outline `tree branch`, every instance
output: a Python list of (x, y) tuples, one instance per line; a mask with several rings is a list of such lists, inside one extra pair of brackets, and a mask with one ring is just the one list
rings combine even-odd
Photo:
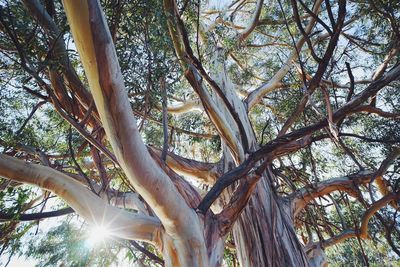
[(400, 154), (400, 149), (395, 147), (393, 151), (388, 155), (386, 159), (382, 161), (378, 170), (374, 172), (368, 171), (361, 171), (355, 174), (343, 177), (335, 178), (327, 180), (302, 188), (291, 194), (288, 198), (292, 201), (293, 213), (295, 218), (299, 213), (308, 203), (314, 199), (328, 194), (334, 191), (344, 191), (351, 195), (356, 196), (358, 193), (357, 186), (374, 182), (375, 178), (380, 177), (379, 179), (383, 179), (382, 176), (384, 175), (389, 167)]
[(29, 163), (4, 155), (0, 155), (0, 176), (4, 177), (11, 180), (34, 185), (54, 193), (60, 197), (77, 213), (90, 223), (107, 225), (111, 230), (113, 235), (126, 239), (135, 239), (153, 243), (156, 242), (157, 233), (162, 229), (160, 223), (157, 218), (132, 213), (119, 209), (109, 205), (90, 191), (79, 182), (64, 174), (51, 168)]
[[(328, 119), (324, 119), (314, 124), (297, 130), (296, 130), (270, 141), (253, 153), (240, 165), (226, 173), (220, 178), (209, 192), (203, 199), (198, 208), (198, 212), (205, 213), (211, 205), (217, 198), (222, 191), (222, 190), (243, 177), (249, 172), (258, 161), (272, 154), (279, 154), (280, 149), (291, 142), (299, 139), (311, 134), (328, 126)], [(354, 109), (391, 82), (400, 78), (400, 65), (398, 65), (378, 80), (373, 82), (363, 91), (358, 94), (349, 102), (333, 113), (333, 123), (347, 116)]]
[[(205, 214), (214, 201), (215, 201), (225, 188), (237, 181), (247, 176), (248, 173), (252, 170), (254, 165), (260, 158), (257, 158), (257, 151), (248, 157), (242, 164), (228, 172), (218, 179), (216, 183), (206, 195), (201, 202), (197, 208), (197, 212)], [(302, 139), (296, 141), (282, 143), (274, 149), (272, 149), (266, 153), (262, 156), (263, 162), (255, 171), (255, 175), (261, 175), (268, 163), (269, 163), (274, 159), (280, 156), (290, 153), (308, 145), (312, 142), (312, 138), (309, 136)], [(240, 201), (238, 202), (242, 201), (241, 198), (236, 198)]]
[[(216, 127), (221, 136), (226, 142), (237, 162), (243, 161), (245, 152), (247, 152), (248, 146), (247, 133), (244, 128), (240, 117), (230, 100), (227, 97), (221, 87), (210, 76), (203, 67), (200, 61), (195, 57), (191, 48), (189, 38), (186, 30), (180, 17), (175, 0), (164, 0), (164, 6), (168, 21), (169, 32), (174, 43), (174, 47), (184, 71), (185, 77), (199, 96), (208, 115)], [(222, 102), (222, 106), (217, 106), (215, 102), (203, 84), (203, 78), (216, 93)], [(232, 123), (228, 123), (227, 116), (232, 119)], [(239, 136), (237, 136), (236, 132), (239, 132)]]
[[(166, 162), (167, 166), (179, 174), (191, 177), (202, 183), (213, 185), (219, 176), (223, 175), (219, 170), (219, 163), (207, 163), (185, 158), (170, 152), (167, 153)], [(156, 154), (161, 158), (161, 150), (151, 146), (147, 147), (152, 150)]]
[[(204, 133), (199, 133), (193, 132), (168, 124), (168, 126), (171, 130), (171, 134), (174, 131), (185, 134), (189, 136), (197, 137), (200, 138), (204, 138), (208, 139), (217, 137), (217, 135)], [(160, 121), (159, 121), (153, 117), (148, 115), (146, 115), (136, 110), (133, 111), (133, 112), (135, 116), (141, 117), (145, 120), (147, 120), (159, 125), (162, 126), (162, 122)]]
[(363, 105), (354, 109), (352, 113), (363, 112), (369, 113), (373, 113), (385, 118), (389, 118), (396, 119), (396, 120), (400, 119), (400, 113), (393, 113), (385, 111), (382, 110), (382, 109), (369, 105)]
[(236, 190), (234, 191), (233, 196), (230, 200), (228, 204), (224, 206), (222, 212), (217, 215), (217, 219), (218, 223), (219, 233), (221, 237), (227, 235), (232, 228), (235, 222), (240, 215), (242, 210), (245, 208), (248, 202), (257, 183), (261, 177), (261, 175), (255, 172), (245, 179), (241, 181)]
[(361, 220), (361, 226), (358, 231), (351, 229), (347, 229), (343, 230), (343, 232), (328, 239), (313, 243), (307, 245), (305, 249), (306, 251), (311, 249), (316, 246), (319, 245), (324, 249), (331, 246), (338, 244), (350, 238), (358, 237), (362, 239), (368, 239), (368, 224), (371, 217), (375, 214), (382, 208), (392, 201), (396, 201), (400, 199), (400, 192), (392, 193), (383, 197), (368, 208), (364, 213)]
[(360, 185), (369, 183), (374, 174), (373, 172), (367, 171), (363, 171), (344, 177), (334, 178), (327, 180), (302, 188), (288, 196), (288, 197), (292, 202), (294, 218), (298, 215), (300, 211), (306, 207), (308, 203), (314, 199), (328, 194), (334, 191), (338, 190), (347, 192), (351, 195), (356, 196), (357, 192), (355, 185)]
[(89, 93), (84, 86), (80, 80), (69, 60), (67, 51), (64, 42), (61, 31), (60, 31), (52, 18), (47, 12), (45, 8), (39, 1), (35, 0), (24, 0), (24, 4), (28, 10), (29, 13), (38, 23), (45, 31), (48, 35), (50, 39), (53, 43), (54, 49), (54, 58), (61, 59), (62, 70), (69, 84), (69, 87), (72, 91), (78, 97), (79, 103), (83, 105), (87, 109), (89, 108), (91, 101), (91, 97)]
[(77, 49), (80, 55), (96, 106), (108, 138), (118, 161), (128, 179), (136, 190), (151, 207), (162, 223), (166, 232), (181, 242), (197, 242), (195, 248), (199, 250), (200, 255), (206, 251), (201, 242), (203, 238), (200, 227), (200, 223), (196, 214), (188, 205), (169, 177), (152, 158), (143, 142), (137, 127), (127, 95), (113, 42), (103, 13), (98, 0), (93, 0), (82, 2), (78, 0), (69, 0), (63, 2), (68, 21), (70, 25)]
[(72, 208), (68, 207), (69, 208), (66, 208), (54, 211), (36, 213), (26, 214), (9, 214), (1, 212), (0, 213), (0, 221), (15, 221), (13, 220), (20, 221), (24, 221), (41, 220), (47, 218), (56, 217), (74, 213), (74, 211)]
[(167, 109), (168, 113), (172, 114), (179, 115), (190, 112), (195, 111), (203, 111), (203, 109), (201, 105), (201, 101), (197, 99), (198, 100), (189, 100), (184, 102), (180, 104), (168, 105)]
[[(247, 109), (249, 110), (261, 101), (262, 97), (267, 94), (273, 91), (275, 89), (280, 87), (276, 86), (280, 83), (283, 78), (289, 71), (293, 61), (295, 60), (298, 55), (296, 51), (300, 51), (306, 40), (304, 37), (303, 37), (298, 40), (296, 44), (296, 48), (291, 53), (286, 61), (278, 72), (266, 83), (260, 86), (254, 90), (249, 94), (245, 100), (245, 102), (247, 105)], [(305, 30), (306, 34), (310, 34), (316, 22), (315, 18), (311, 18)], [(314, 6), (313, 11), (314, 13), (318, 13), (319, 8), (323, 1), (324, 0), (317, 0)]]
[(336, 47), (343, 26), (346, 13), (346, 0), (339, 0), (339, 4), (338, 17), (336, 27), (333, 35), (329, 41), (327, 48), (315, 74), (310, 83), (306, 89), (307, 91), (295, 109), (285, 123), (277, 136), (281, 136), (287, 132), (289, 128), (303, 111), (309, 99), (309, 97), (319, 85), (323, 75), (324, 74)]
[(389, 203), (393, 201), (396, 201), (400, 199), (400, 191), (397, 191), (399, 192), (389, 194), (383, 197), (379, 200), (372, 204), (364, 214), (361, 220), (360, 235), (360, 237), (364, 239), (368, 237), (368, 223), (371, 217), (378, 211)]
[(263, 5), (264, 0), (257, 0), (256, 7), (253, 17), (250, 23), (240, 35), (239, 38), (239, 42), (242, 42), (247, 39), (247, 38), (252, 32), (256, 27), (258, 24), (259, 19)]

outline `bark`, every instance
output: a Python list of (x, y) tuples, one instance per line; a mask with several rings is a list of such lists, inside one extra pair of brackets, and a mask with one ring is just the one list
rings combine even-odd
[[(208, 75), (191, 51), (183, 23), (178, 14), (175, 1), (167, 0), (164, 3), (168, 19), (170, 34), (173, 40), (175, 49), (189, 82), (202, 101), (203, 106), (209, 117), (216, 127), (222, 139), (224, 146), (224, 173), (229, 171), (235, 166), (242, 164), (242, 168), (247, 173), (250, 169), (243, 165), (248, 155), (248, 150), (257, 150), (257, 142), (248, 115), (245, 103), (240, 100), (226, 71), (224, 53), (223, 49), (215, 48), (216, 52), (211, 60), (212, 66)], [(264, 175), (255, 187), (249, 185), (248, 190), (255, 190), (249, 202), (242, 212), (233, 228), (233, 234), (236, 246), (237, 255), (241, 266), (308, 266), (308, 260), (294, 232), (290, 208), (277, 196), (273, 192)], [(229, 205), (229, 198), (235, 190), (234, 186), (227, 189), (220, 200), (220, 206)], [(250, 98), (253, 106), (265, 93), (265, 88), (257, 90)], [(289, 70), (289, 66), (285, 65), (284, 69), (280, 71), (278, 76), (270, 86), (275, 87)], [(211, 96), (203, 86), (199, 77), (203, 77), (217, 93)], [(222, 235), (226, 234), (226, 226), (222, 222)], [(315, 21), (311, 21), (308, 30), (312, 29)], [(242, 197), (246, 200), (249, 194), (244, 193)], [(235, 113), (231, 112), (229, 107), (235, 107)], [(302, 46), (305, 41), (300, 41), (298, 45)], [(187, 60), (188, 53), (192, 60)], [(193, 65), (193, 61), (198, 63)]]
[(309, 266), (308, 260), (298, 239), (294, 230), (289, 207), (287, 203), (277, 197), (272, 191), (266, 180), (268, 178), (264, 177), (258, 183), (248, 204), (244, 210), (233, 228), (233, 233), (235, 241), (238, 259), (241, 266), (257, 267), (262, 266)]
[(152, 158), (142, 140), (136, 124), (128, 99), (112, 39), (99, 3), (95, 0), (84, 2), (71, 0), (63, 2), (74, 40), (82, 61), (97, 110), (108, 138), (118, 161), (134, 188), (151, 207), (161, 222), (164, 230), (160, 234), (156, 244), (161, 248), (166, 259), (166, 266), (209, 266), (202, 228), (202, 223), (190, 206), (189, 199), (185, 199), (171, 179), (165, 172)]
[[(308, 266), (308, 261), (300, 243), (297, 238), (293, 226), (290, 209), (287, 202), (275, 195), (265, 172), (261, 178), (256, 178), (255, 182), (259, 182), (254, 186), (239, 188), (242, 190), (249, 190), (250, 199), (240, 215), (240, 210), (235, 212), (234, 216), (239, 215), (233, 227), (232, 231), (236, 246), (237, 256), (241, 266)], [(220, 49), (216, 54), (213, 64), (215, 73), (211, 74), (215, 80), (221, 87), (229, 100), (236, 109), (245, 129), (248, 144), (251, 150), (258, 148), (257, 142), (247, 115), (247, 111), (235, 92), (233, 85), (225, 69), (224, 60)], [(228, 150), (225, 150), (225, 171), (229, 171), (229, 166), (234, 166), (235, 162), (230, 156)], [(228, 196), (223, 196), (226, 200), (233, 195), (237, 196), (234, 187), (228, 190)], [(227, 206), (225, 206), (223, 211), (227, 211)], [(243, 198), (248, 199), (247, 193)], [(236, 206), (240, 203), (235, 203)]]

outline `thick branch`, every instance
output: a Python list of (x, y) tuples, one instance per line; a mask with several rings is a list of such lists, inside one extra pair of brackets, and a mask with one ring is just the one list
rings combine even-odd
[(373, 75), (372, 80), (376, 80), (382, 76), (386, 70), (390, 61), (400, 52), (400, 44), (396, 44), (395, 47), (390, 50), (388, 54), (384, 59), (384, 60), (381, 64), (376, 70)]
[[(239, 116), (233, 105), (226, 96), (220, 86), (214, 81), (203, 67), (200, 61), (195, 57), (191, 48), (188, 35), (179, 14), (175, 0), (164, 0), (164, 6), (168, 21), (169, 32), (173, 41), (176, 53), (184, 70), (185, 77), (199, 96), (204, 108), (220, 135), (227, 144), (235, 158), (239, 163), (244, 157), (244, 153), (248, 147), (248, 142), (245, 129)], [(203, 78), (216, 93), (221, 100), (221, 106), (217, 106), (216, 102), (212, 97), (203, 83)], [(233, 122), (229, 123), (228, 117)], [(239, 131), (239, 136), (236, 135)]]
[[(217, 179), (221, 174), (218, 170), (219, 164), (217, 163), (207, 163), (189, 159), (182, 157), (171, 152), (167, 153), (166, 163), (170, 168), (179, 174), (191, 177), (202, 183), (213, 185)], [(153, 152), (159, 156), (161, 156), (161, 150), (154, 147), (149, 147)]]
[(53, 192), (64, 200), (77, 213), (90, 223), (99, 224), (104, 224), (111, 229), (113, 235), (126, 239), (136, 239), (154, 243), (161, 225), (156, 218), (132, 213), (119, 209), (109, 205), (90, 191), (79, 182), (64, 174), (51, 168), (29, 163), (4, 155), (0, 155), (0, 176), (15, 181), (36, 185), (46, 190)]
[(356, 187), (363, 184), (372, 183), (375, 179), (379, 177), (378, 182), (384, 183), (382, 176), (386, 173), (387, 169), (392, 165), (394, 161), (400, 154), (400, 148), (395, 147), (392, 152), (388, 155), (386, 159), (382, 161), (378, 170), (374, 172), (366, 171), (362, 171), (358, 173), (344, 177), (330, 179), (298, 190), (288, 197), (292, 200), (294, 212), (294, 217), (296, 217), (301, 210), (311, 201), (316, 198), (326, 195), (334, 191), (340, 190), (356, 196), (358, 194)]
[(360, 235), (360, 237), (364, 239), (368, 237), (368, 223), (371, 217), (378, 211), (389, 203), (393, 201), (396, 201), (400, 199), (400, 191), (396, 192), (398, 193), (392, 193), (383, 197), (372, 205), (369, 208), (364, 214), (361, 220)]
[(199, 100), (189, 100), (182, 103), (180, 104), (168, 105), (167, 111), (171, 114), (175, 114), (178, 115), (194, 111), (203, 111), (203, 109), (201, 105), (201, 101)]
[(310, 144), (312, 140), (309, 135), (304, 138), (296, 141), (296, 140), (278, 145), (275, 148), (268, 151), (258, 158), (258, 153), (260, 150), (250, 155), (242, 164), (228, 172), (218, 179), (216, 183), (206, 195), (196, 210), (204, 215), (214, 201), (215, 201), (225, 188), (242, 178), (247, 176), (247, 175), (252, 169), (255, 164), (259, 159), (263, 158), (264, 161), (262, 165), (258, 167), (255, 171), (255, 175), (261, 175), (268, 163), (274, 159), (278, 157), (295, 151)]
[(302, 98), (297, 106), (285, 123), (279, 133), (278, 136), (285, 134), (289, 128), (303, 111), (309, 99), (309, 97), (319, 85), (321, 81), (322, 77), (326, 70), (337, 45), (342, 28), (344, 25), (344, 21), (346, 13), (346, 0), (339, 0), (339, 4), (338, 17), (336, 27), (333, 35), (329, 41), (329, 43), (322, 59), (314, 76), (311, 80), (309, 85), (308, 85), (306, 94)]
[[(400, 199), (400, 192), (392, 193), (382, 198), (373, 204), (370, 208), (366, 210), (361, 220), (361, 226), (358, 231), (351, 229), (346, 229), (341, 233), (330, 238), (326, 240), (321, 241), (319, 245), (324, 248), (338, 244), (350, 238), (358, 237), (364, 239), (368, 239), (368, 224), (371, 217), (375, 214), (382, 208), (392, 201), (396, 201)], [(319, 244), (315, 243), (311, 243), (313, 244), (307, 245), (306, 250), (310, 250), (310, 249)]]
[(69, 0), (63, 2), (78, 52), (82, 61), (95, 103), (105, 130), (117, 159), (129, 180), (137, 191), (150, 206), (161, 221), (167, 233), (184, 243), (188, 240), (198, 241), (197, 249), (204, 251), (201, 245), (202, 234), (198, 222), (198, 218), (192, 209), (191, 210), (171, 180), (152, 158), (142, 140), (128, 99), (115, 49), (105, 18), (98, 1), (94, 0), (87, 1)]
[(89, 93), (83, 85), (75, 71), (69, 60), (67, 51), (64, 42), (63, 35), (51, 17), (47, 12), (45, 8), (39, 1), (35, 0), (24, 0), (24, 4), (27, 8), (30, 14), (39, 24), (46, 32), (54, 44), (52, 44), (54, 47), (54, 58), (60, 59), (62, 64), (62, 70), (69, 84), (70, 89), (72, 90), (77, 97), (80, 103), (87, 109), (88, 109), (91, 101), (91, 97)]
[[(293, 141), (297, 140), (311, 134), (328, 126), (328, 119), (323, 119), (317, 123), (294, 131), (277, 138), (269, 142), (253, 153), (241, 164), (237, 167), (226, 173), (220, 178), (209, 192), (204, 198), (198, 207), (198, 211), (204, 214), (222, 191), (222, 190), (243, 177), (247, 174), (260, 159), (266, 158), (269, 154), (277, 153), (283, 146), (288, 144)], [(400, 78), (400, 65), (398, 65), (381, 78), (371, 83), (365, 90), (358, 94), (349, 102), (332, 114), (333, 123), (347, 116), (354, 109), (391, 82)]]

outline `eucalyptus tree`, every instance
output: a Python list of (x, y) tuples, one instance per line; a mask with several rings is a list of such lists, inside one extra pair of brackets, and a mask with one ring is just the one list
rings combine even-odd
[[(129, 1), (65, 0), (61, 3), (50, 1), (23, 1), (0, 3), (2, 86), (2, 125), (0, 167), (2, 198), (2, 236), (3, 252), (9, 248), (25, 220), (35, 221), (74, 212), (90, 224), (106, 225), (114, 237), (127, 240), (157, 264), (169, 266), (220, 266), (225, 262), (234, 265), (237, 260), (241, 266), (322, 266), (326, 264), (325, 250), (353, 237), (359, 247), (362, 262), (368, 265), (369, 259), (365, 244), (387, 241), (386, 251), (399, 255), (398, 202), (400, 198), (399, 181), (399, 94), (397, 88), (399, 84), (400, 4), (396, 1), (245, 1), (222, 3), (215, 1)], [(55, 194), (70, 207), (43, 213), (48, 199)], [(32, 109), (24, 120), (24, 104)]]

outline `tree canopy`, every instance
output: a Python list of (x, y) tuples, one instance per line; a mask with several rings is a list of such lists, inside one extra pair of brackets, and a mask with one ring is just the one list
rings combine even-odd
[(0, 184), (0, 262), (6, 265), (13, 258), (21, 256), (35, 259), (38, 266), (105, 266), (137, 264), (147, 266), (282, 266), (322, 266), (327, 262), (333, 266), (349, 263), (368, 266), (400, 266), (400, 230), (399, 226), (400, 182), (400, 52), (400, 2), (396, 0), (317, 0), (265, 1), (113, 0), (64, 1), (40, 0), (7, 1), (0, 1)]

